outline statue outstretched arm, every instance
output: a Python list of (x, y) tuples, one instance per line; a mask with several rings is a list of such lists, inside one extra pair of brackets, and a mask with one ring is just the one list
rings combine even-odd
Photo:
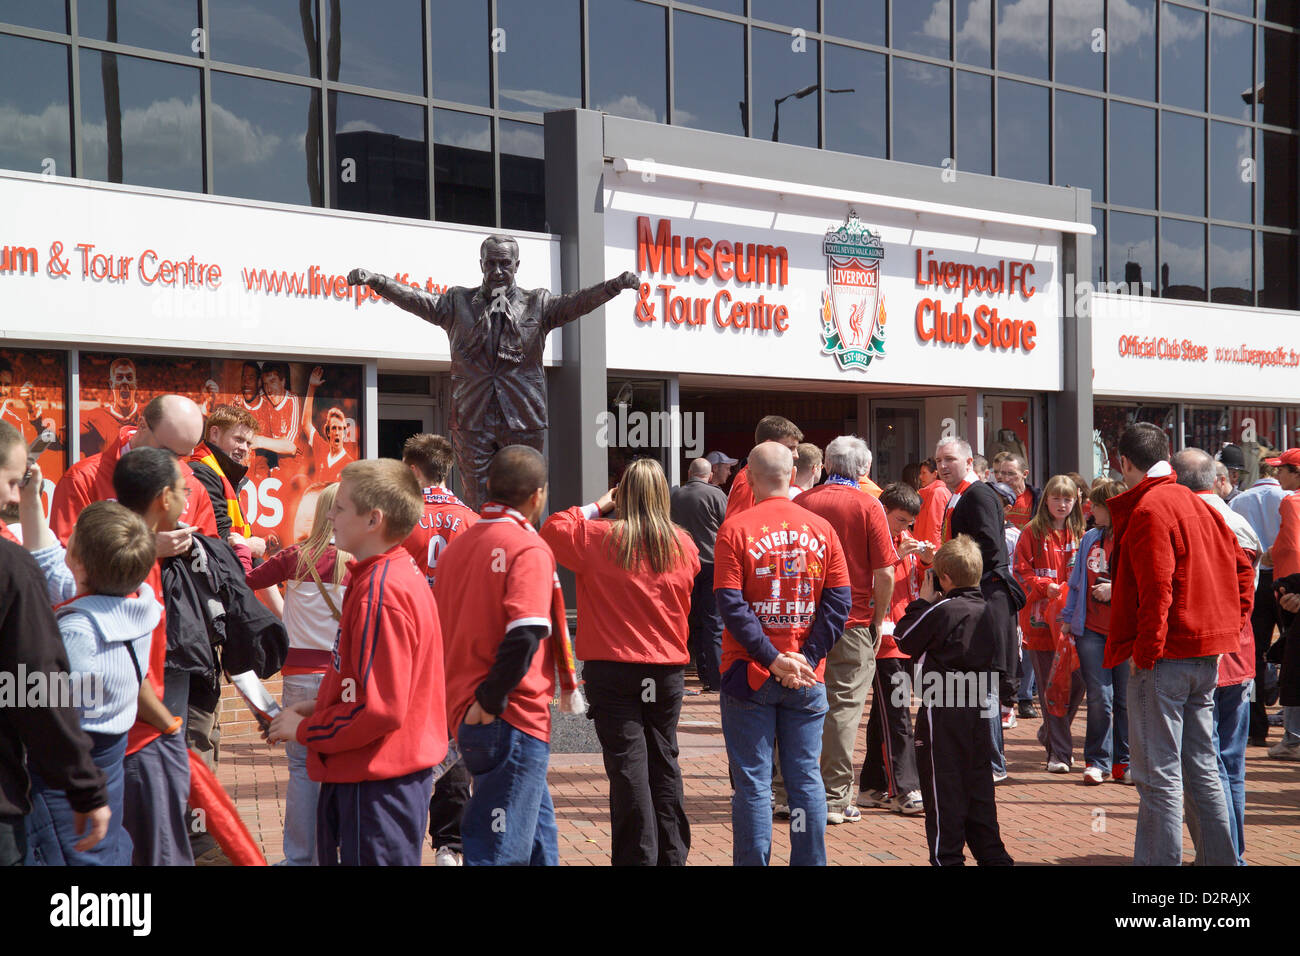
[(624, 290), (638, 288), (640, 280), (632, 272), (625, 272), (618, 276), (576, 292), (552, 296), (545, 301), (543, 321), (546, 331), (565, 325), (589, 313), (617, 296)]
[(365, 285), (400, 308), (444, 329), (448, 327), (451, 316), (450, 303), (443, 294), (422, 291), (384, 275), (370, 272), (362, 268), (357, 268), (350, 271), (347, 278), (349, 285)]

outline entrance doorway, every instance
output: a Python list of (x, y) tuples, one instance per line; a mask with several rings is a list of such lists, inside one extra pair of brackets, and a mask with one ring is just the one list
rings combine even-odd
[(900, 402), (873, 402), (871, 408), (871, 432), (869, 444), (873, 454), (872, 479), (882, 487), (901, 480), (905, 465), (922, 460), (922, 436), (924, 421), (924, 403), (919, 401)]

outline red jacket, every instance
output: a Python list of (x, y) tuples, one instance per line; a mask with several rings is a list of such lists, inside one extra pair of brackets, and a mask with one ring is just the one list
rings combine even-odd
[[(49, 524), (54, 533), (65, 545), (81, 511), (92, 502), (114, 499), (113, 472), (136, 428), (129, 427), (121, 429), (117, 440), (109, 443), (102, 452), (77, 461), (66, 471), (56, 486), (51, 502)], [(199, 533), (213, 537), (218, 535), (214, 511), (207, 491), (194, 475), (186, 462), (178, 461), (178, 465), (190, 488), (190, 494), (179, 521), (195, 528)]]
[(748, 509), (754, 505), (754, 497), (748, 474), (748, 466), (746, 465), (735, 475), (728, 496), (726, 515), (730, 517)]
[(1241, 631), (1253, 603), (1254, 575), (1250, 564), (1224, 519), (1201, 502), (1170, 475), (1144, 478), (1136, 487), (1107, 501), (1114, 528), (1112, 616), (1103, 665), (1111, 668), (1132, 656), (1135, 666), (1148, 670), (1160, 658), (1180, 659), (1229, 653), (1239, 649)]
[(297, 741), (308, 748), (308, 775), (316, 782), (355, 782), (395, 778), (435, 766), (445, 758), (448, 748), (442, 639), (436, 604), (424, 576), (400, 543), (384, 553), (349, 565), (350, 575), (332, 661), (320, 687), (315, 711), (297, 727)]

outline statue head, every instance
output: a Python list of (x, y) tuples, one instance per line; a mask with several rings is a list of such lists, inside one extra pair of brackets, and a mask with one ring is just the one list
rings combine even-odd
[(480, 254), (480, 263), (483, 274), (483, 289), (486, 294), (496, 288), (504, 286), (510, 292), (515, 286), (515, 274), (519, 264), (519, 251), (517, 242), (511, 236), (501, 235), (491, 235), (482, 242)]

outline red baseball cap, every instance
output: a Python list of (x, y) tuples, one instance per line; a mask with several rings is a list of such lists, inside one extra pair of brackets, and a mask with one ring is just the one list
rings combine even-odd
[(1275, 467), (1282, 465), (1291, 465), (1300, 468), (1300, 448), (1292, 448), (1285, 451), (1279, 456), (1275, 458), (1269, 458), (1265, 460), (1267, 465)]

